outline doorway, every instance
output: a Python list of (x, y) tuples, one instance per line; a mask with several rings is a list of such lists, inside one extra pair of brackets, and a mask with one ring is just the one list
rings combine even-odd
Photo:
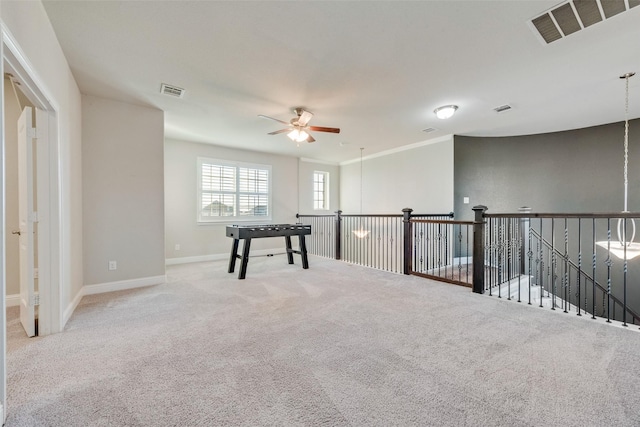
[(21, 91), (20, 84), (11, 73), (4, 73), (4, 107), (5, 189), (5, 226), (6, 274), (5, 272), (7, 306), (20, 305), (21, 321), (28, 337), (37, 335), (38, 315), (37, 272), (37, 221), (31, 221), (30, 212), (37, 212), (37, 201), (33, 195), (37, 193), (34, 175), (37, 148), (34, 149), (33, 141), (29, 134), (36, 118), (34, 113), (35, 109), (32, 103)]
[[(2, 55), (1, 71), (12, 75), (25, 98), (37, 109), (43, 112), (38, 118), (39, 140), (47, 142), (43, 144), (35, 143), (35, 156), (37, 160), (32, 177), (37, 190), (34, 202), (37, 206), (37, 240), (34, 245), (38, 261), (38, 327), (39, 335), (46, 335), (61, 331), (63, 326), (63, 313), (61, 307), (61, 285), (67, 259), (66, 248), (62, 243), (68, 241), (65, 237), (63, 225), (62, 184), (61, 180), (62, 156), (60, 150), (58, 131), (58, 109), (57, 104), (35, 72), (29, 61), (13, 37), (3, 26), (0, 31), (0, 47)], [(0, 422), (4, 421), (6, 410), (6, 318), (3, 314), (0, 319)], [(1, 291), (3, 295), (0, 309), (6, 310), (5, 276), (8, 259), (4, 246), (0, 244), (0, 271)], [(6, 224), (5, 218), (7, 209), (4, 199), (4, 185), (6, 181), (6, 159), (2, 158), (0, 166), (0, 221)], [(0, 106), (3, 118), (0, 122), (3, 148), (0, 152), (0, 156), (4, 156), (4, 149), (6, 145), (5, 132), (7, 126), (13, 126), (16, 122), (11, 123), (6, 120), (4, 102)], [(0, 86), (2, 101), (11, 94), (5, 93), (4, 86)], [(6, 228), (2, 238), (11, 233), (11, 228)]]

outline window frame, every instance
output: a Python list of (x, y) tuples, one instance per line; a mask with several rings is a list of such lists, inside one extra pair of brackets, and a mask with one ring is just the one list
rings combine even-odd
[[(312, 178), (312, 203), (314, 211), (326, 211), (330, 210), (330, 185), (329, 187), (330, 179), (330, 174), (328, 171), (314, 170)], [(323, 196), (324, 207), (320, 208), (316, 207), (316, 194), (318, 193), (316, 190), (316, 183), (318, 182), (316, 179), (316, 175), (323, 175), (323, 188), (322, 192)]]
[[(198, 156), (197, 158), (196, 189), (197, 193), (196, 218), (196, 222), (201, 225), (212, 224), (247, 222), (268, 222), (272, 221), (273, 214), (272, 193), (272, 184), (273, 178), (271, 165), (234, 161)], [(202, 174), (203, 164), (208, 164), (223, 167), (234, 168), (235, 183), (235, 187), (234, 191), (219, 191), (215, 193), (229, 194), (234, 196), (234, 214), (230, 216), (206, 217), (202, 217), (202, 202), (204, 193), (212, 193), (213, 191), (203, 190), (203, 176)], [(267, 215), (238, 215), (241, 196), (265, 194), (258, 192), (241, 191), (240, 173), (240, 169), (254, 169), (267, 171)]]

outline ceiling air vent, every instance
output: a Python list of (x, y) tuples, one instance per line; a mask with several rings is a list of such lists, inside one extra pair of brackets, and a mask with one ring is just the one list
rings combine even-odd
[(542, 38), (546, 44), (548, 44), (582, 30), (592, 25), (610, 18), (628, 10), (640, 4), (640, 0), (571, 0), (566, 1), (536, 17), (530, 21), (535, 33)]
[(512, 108), (510, 105), (506, 104), (495, 108), (493, 109), (498, 113), (500, 113), (511, 110)]
[(434, 128), (426, 128), (422, 130), (422, 131), (426, 133), (430, 133), (435, 131), (438, 129)]
[(574, 3), (577, 13), (585, 28), (589, 26), (602, 21), (602, 17), (596, 0), (584, 0), (582, 1), (578, 1)]
[(176, 86), (165, 84), (163, 83), (161, 86), (161, 90), (160, 92), (165, 95), (181, 98), (185, 95), (184, 94), (185, 90)]

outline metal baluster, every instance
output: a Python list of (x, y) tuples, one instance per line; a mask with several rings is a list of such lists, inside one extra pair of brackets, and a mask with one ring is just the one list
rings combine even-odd
[(596, 268), (597, 264), (596, 247), (596, 220), (594, 217), (592, 220), (592, 233), (593, 237), (592, 256), (592, 319), (596, 319), (596, 296), (595, 292), (596, 288)]
[(442, 228), (441, 224), (436, 224), (437, 229), (436, 240), (437, 266), (438, 264), (438, 277), (444, 277), (442, 276), (443, 258), (442, 260), (443, 255), (442, 250), (443, 246), (442, 233)]
[(376, 259), (375, 263), (375, 267), (376, 269), (380, 269), (380, 257), (381, 237), (379, 227), (380, 222), (380, 218), (376, 217), (374, 222), (375, 224), (375, 228), (376, 236), (375, 238), (377, 246), (376, 250), (375, 259)]
[[(523, 272), (523, 268), (522, 257), (524, 253), (522, 250), (523, 240), (524, 236), (520, 234), (520, 219), (513, 219), (513, 251), (517, 254), (514, 258), (513, 268), (514, 274), (518, 279), (520, 285), (520, 277)], [(520, 294), (518, 299), (520, 300)]]
[(527, 254), (528, 262), (527, 274), (528, 278), (528, 305), (532, 305), (531, 301), (532, 271), (531, 272), (533, 254), (531, 246), (532, 238), (532, 233), (531, 218), (527, 218), (528, 228)]
[(627, 241), (626, 237), (627, 223), (627, 219), (626, 216), (623, 220), (624, 232), (623, 237), (624, 235), (623, 242), (624, 250), (623, 273), (623, 326), (627, 326), (626, 320), (627, 304), (627, 267), (628, 269), (627, 262)]
[(372, 217), (367, 218), (368, 227), (367, 229), (371, 232), (367, 235), (368, 239), (368, 266), (374, 269), (375, 258), (375, 254), (374, 249), (375, 245), (374, 228), (373, 224), (375, 219)]
[(497, 273), (498, 297), (501, 298), (502, 270), (502, 243), (503, 219), (499, 219), (497, 229), (497, 242), (496, 246), (497, 254)]
[(465, 252), (466, 256), (466, 283), (469, 283), (469, 233), (470, 229), (468, 225), (465, 226), (466, 230), (466, 248)]
[(543, 241), (544, 243), (543, 234), (543, 220), (544, 219), (540, 218), (540, 233), (539, 252), (540, 268), (539, 275), (540, 297), (540, 307), (543, 307), (544, 287), (544, 252)]
[(383, 242), (382, 251), (382, 262), (381, 269), (387, 271), (387, 250), (389, 246), (388, 247), (387, 236), (387, 225), (388, 217), (384, 217), (381, 221), (381, 234), (384, 244)]
[[(457, 252), (458, 258), (458, 281), (462, 282), (462, 252), (463, 254), (462, 247), (462, 226), (461, 224), (457, 226), (459, 227), (458, 234), (456, 235), (458, 238), (457, 246), (458, 250)], [(455, 235), (455, 225), (453, 225), (453, 231)], [(455, 245), (454, 247), (454, 261), (455, 259)]]
[(371, 248), (372, 240), (372, 232), (371, 234), (372, 229), (370, 223), (370, 217), (365, 217), (365, 229), (370, 231), (365, 238), (365, 250), (364, 248), (365, 258), (364, 265), (371, 268), (371, 258), (372, 252)]
[(505, 217), (507, 236), (505, 248), (506, 248), (505, 254), (507, 258), (506, 260), (507, 274), (507, 278), (508, 300), (511, 300), (511, 258), (512, 254), (511, 249), (511, 219)]
[[(610, 254), (611, 243), (611, 239), (610, 218), (607, 218), (607, 246), (608, 254), (605, 263), (607, 266), (607, 292), (606, 303), (607, 319), (607, 323), (610, 323), (610, 306), (611, 284), (611, 274), (612, 260)], [(604, 303), (605, 301), (603, 297), (603, 314), (604, 312)]]
[[(427, 248), (428, 240), (428, 233), (425, 233), (424, 228), (425, 230), (426, 225), (421, 223), (414, 223), (414, 243), (415, 243), (420, 256), (417, 258), (418, 262), (416, 264), (414, 261), (414, 268), (416, 271), (425, 272), (425, 265), (427, 261), (428, 247)], [(420, 241), (418, 245), (418, 240)]]
[(354, 243), (351, 238), (352, 234), (352, 226), (351, 221), (352, 221), (350, 217), (343, 217), (342, 222), (343, 220), (343, 230), (342, 232), (343, 236), (343, 240), (346, 244), (346, 247), (344, 249), (345, 255), (344, 259), (349, 262), (354, 263), (353, 246)]
[(325, 216), (320, 223), (322, 224), (323, 235), (322, 240), (322, 251), (325, 257), (332, 257), (332, 253), (330, 249), (331, 245), (330, 242), (331, 235), (328, 226), (327, 218)]
[(557, 291), (556, 276), (557, 278), (556, 272), (557, 262), (556, 264), (555, 237), (555, 218), (552, 218), (551, 227), (551, 252), (550, 250), (551, 258), (551, 274), (552, 306), (552, 310), (555, 310), (556, 304), (556, 295)]
[[(581, 289), (582, 267), (582, 247), (581, 218), (578, 218), (578, 264), (577, 287), (577, 315), (581, 317)], [(585, 309), (586, 307), (586, 297), (585, 299)], [(585, 297), (586, 295), (586, 289), (585, 291)]]
[[(359, 264), (364, 266), (366, 261), (366, 256), (365, 258), (366, 250), (366, 239), (362, 238), (357, 240), (359, 240)], [(364, 218), (360, 218), (361, 223), (364, 223)], [(366, 227), (366, 224), (364, 224), (363, 227)]]
[(349, 218), (342, 216), (341, 221), (341, 225), (340, 236), (342, 244), (341, 250), (342, 254), (342, 259), (345, 261), (350, 262), (350, 241), (347, 233), (350, 233), (350, 229)]
[(489, 289), (489, 295), (492, 296), (493, 282), (493, 273), (492, 262), (493, 264), (492, 255), (493, 233), (493, 225), (494, 221), (493, 218), (488, 218), (488, 239), (485, 239), (485, 242), (488, 242), (487, 249), (487, 253), (489, 255), (485, 258), (488, 260), (489, 272), (489, 279), (488, 283)]
[(564, 264), (564, 277), (563, 281), (564, 299), (564, 312), (568, 314), (568, 302), (569, 304), (568, 297), (569, 297), (568, 293), (568, 278), (569, 280), (568, 273), (568, 230), (567, 217), (564, 220)]
[(394, 272), (397, 272), (397, 267), (399, 263), (398, 258), (398, 252), (397, 231), (397, 221), (394, 221), (394, 228), (392, 240), (396, 243), (392, 245), (392, 250), (394, 254), (394, 258), (395, 262), (394, 267)]

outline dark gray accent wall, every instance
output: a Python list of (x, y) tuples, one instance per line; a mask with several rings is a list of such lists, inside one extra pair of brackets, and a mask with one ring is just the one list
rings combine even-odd
[[(519, 207), (528, 206), (535, 212), (618, 212), (623, 210), (623, 157), (624, 123), (616, 123), (607, 125), (555, 133), (512, 137), (476, 137), (454, 136), (454, 206), (457, 219), (468, 220), (473, 219), (472, 207), (479, 204), (486, 205), (491, 213), (516, 212)], [(629, 144), (629, 211), (640, 212), (640, 119), (630, 121)], [(469, 204), (463, 204), (464, 197), (469, 197)]]

